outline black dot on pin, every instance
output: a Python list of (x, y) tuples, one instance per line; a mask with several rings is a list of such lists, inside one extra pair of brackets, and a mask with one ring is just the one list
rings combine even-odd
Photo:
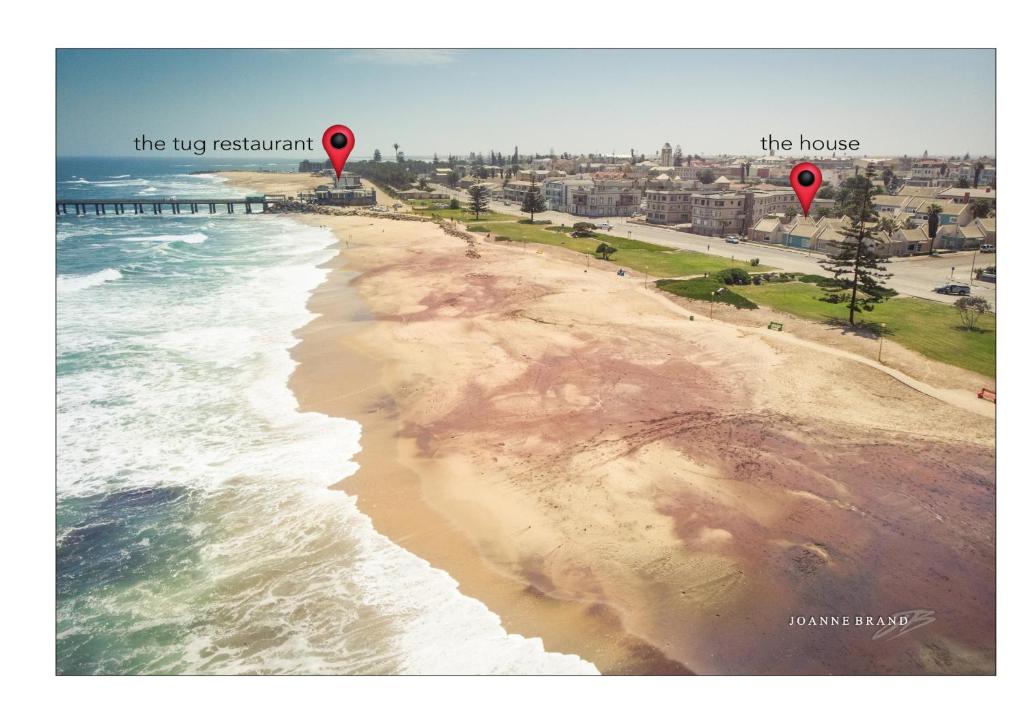
[(336, 149), (340, 149), (344, 148), (347, 144), (347, 140), (346, 136), (342, 133), (339, 132), (332, 135), (330, 139), (330, 144)]
[(806, 187), (810, 186), (814, 183), (815, 179), (815, 174), (809, 170), (805, 170), (798, 173), (797, 180), (800, 185)]

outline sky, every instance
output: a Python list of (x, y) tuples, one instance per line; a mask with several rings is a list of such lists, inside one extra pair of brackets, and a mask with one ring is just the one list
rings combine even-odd
[[(528, 153), (654, 153), (667, 141), (687, 154), (761, 153), (761, 138), (770, 133), (777, 138), (858, 139), (862, 155), (981, 155), (995, 152), (995, 51), (988, 50), (270, 50), (58, 50), (57, 55), (57, 154), (136, 156), (134, 139), (144, 132), (148, 138), (313, 138), (317, 146), (324, 128), (337, 122), (350, 126), (357, 137), (353, 158), (369, 156), (376, 147), (386, 156), (394, 154), (394, 142), (409, 157), (495, 151)], [(181, 155), (150, 151), (149, 156)], [(309, 153), (271, 155), (307, 157)], [(216, 156), (246, 157), (243, 152)]]

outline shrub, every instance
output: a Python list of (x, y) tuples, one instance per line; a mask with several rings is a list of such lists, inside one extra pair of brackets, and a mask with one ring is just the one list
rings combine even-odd
[(578, 222), (573, 225), (573, 235), (581, 237), (586, 236), (590, 236), (596, 228), (595, 224), (588, 222)]
[(752, 258), (749, 263), (752, 267), (756, 267), (760, 264), (760, 259), (758, 258)]
[(716, 275), (717, 280), (723, 283), (731, 285), (737, 284), (740, 285), (745, 285), (750, 283), (750, 276), (745, 270), (738, 268), (732, 268), (719, 271)]

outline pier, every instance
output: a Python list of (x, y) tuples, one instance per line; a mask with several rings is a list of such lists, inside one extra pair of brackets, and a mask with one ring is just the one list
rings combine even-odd
[(138, 197), (126, 199), (57, 199), (56, 204), (56, 216), (71, 215), (80, 216), (92, 213), (99, 216), (108, 214), (117, 215), (131, 214), (136, 215), (163, 215), (166, 211), (173, 215), (186, 213), (195, 214), (205, 207), (211, 215), (217, 213), (218, 207), (223, 207), (230, 215), (238, 207), (248, 214), (253, 213), (254, 207), (259, 207), (260, 213), (267, 213), (269, 202), (265, 196), (248, 197), (229, 199), (199, 198), (195, 199), (171, 198), (146, 198)]

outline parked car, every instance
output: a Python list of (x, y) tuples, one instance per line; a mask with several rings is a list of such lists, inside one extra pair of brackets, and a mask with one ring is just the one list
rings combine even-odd
[(995, 253), (996, 249), (995, 250), (995, 245), (989, 244), (981, 244), (980, 249), (981, 253)]
[(594, 225), (597, 229), (606, 230), (610, 231), (613, 228), (611, 224), (606, 222), (601, 222)]
[(968, 285), (951, 283), (936, 288), (934, 291), (941, 294), (958, 295), (962, 296), (969, 295), (971, 290)]
[(737, 236), (733, 235), (725, 236), (725, 242), (731, 244), (739, 244), (740, 240)]

